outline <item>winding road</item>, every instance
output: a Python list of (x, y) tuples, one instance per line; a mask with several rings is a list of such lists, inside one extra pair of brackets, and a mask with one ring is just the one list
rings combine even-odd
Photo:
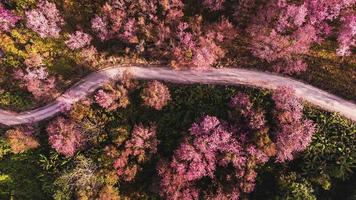
[(127, 70), (132, 74), (134, 78), (144, 80), (160, 80), (174, 83), (185, 84), (192, 84), (196, 83), (207, 84), (234, 85), (244, 85), (261, 88), (270, 89), (275, 89), (279, 86), (289, 86), (295, 89), (297, 96), (308, 102), (325, 110), (336, 112), (356, 122), (356, 106), (353, 102), (345, 100), (329, 93), (309, 85), (293, 79), (269, 73), (243, 69), (234, 68), (214, 69), (206, 71), (195, 71), (191, 70), (179, 71), (171, 70), (166, 67), (160, 67), (156, 65), (146, 65), (143, 67), (137, 65), (133, 66), (121, 65), (116, 65), (93, 73), (84, 78), (51, 103), (43, 107), (25, 112), (16, 113), (0, 109), (0, 124), (9, 125), (7, 126), (34, 123), (54, 116), (67, 108), (72, 104), (79, 101), (89, 94), (93, 93), (97, 89), (110, 80), (119, 80), (122, 76), (123, 72)]

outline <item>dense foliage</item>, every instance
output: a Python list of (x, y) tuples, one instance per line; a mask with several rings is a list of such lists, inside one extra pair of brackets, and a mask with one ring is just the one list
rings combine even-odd
[[(0, 78), (1, 92), (0, 106), (22, 110), (42, 103), (56, 96), (54, 89), (63, 90), (89, 71), (98, 69), (112, 63), (134, 63), (159, 62), (175, 69), (183, 69), (188, 68), (204, 70), (210, 67), (257, 67), (287, 74), (297, 74), (307, 70), (307, 73), (302, 73), (302, 78), (324, 88), (329, 89), (349, 98), (353, 99), (354, 89), (347, 86), (355, 75), (353, 54), (355, 45), (355, 23), (354, 0), (299, 0), (295, 1), (279, 0), (266, 0), (262, 1), (250, 0), (229, 1), (223, 0), (204, 0), (184, 1), (180, 0), (162, 1), (137, 0), (133, 1), (106, 0), (82, 1), (14, 0), (7, 0), (0, 2), (0, 61), (1, 69)], [(19, 76), (13, 76), (17, 72), (37, 74), (40, 70), (48, 74), (48, 78), (29, 81), (24, 77), (13, 87), (7, 87)], [(36, 54), (42, 57), (43, 66), (31, 67), (23, 61), (32, 59)], [(327, 72), (329, 77), (325, 77), (320, 74), (309, 73), (320, 70)], [(332, 77), (338, 84), (324, 84)], [(331, 68), (324, 68), (325, 63), (335, 62)], [(341, 69), (335, 66), (352, 65)]]
[(44, 38), (49, 37), (55, 37), (55, 38), (59, 37), (59, 34), (61, 30), (61, 26), (65, 23), (60, 13), (55, 4), (47, 1), (41, 1), (43, 0), (39, 1), (36, 8), (28, 11), (26, 11), (26, 19), (27, 21), (26, 26), (34, 31), (40, 35), (40, 37)]
[[(66, 105), (58, 116), (38, 124), (5, 128), (0, 127), (0, 199), (52, 199), (61, 200), (82, 199), (116, 200), (123, 199), (308, 199), (351, 199), (355, 197), (356, 139), (356, 124), (347, 119), (306, 106), (295, 96), (292, 88), (282, 87), (274, 91), (222, 86), (178, 86), (156, 81), (142, 82), (134, 81), (129, 73), (125, 71), (123, 80), (118, 83), (107, 83), (91, 96), (74, 105)], [(20, 111), (46, 104), (87, 74), (112, 64), (158, 63), (176, 70), (208, 70), (213, 67), (251, 67), (297, 77), (349, 99), (355, 99), (356, 88), (355, 83), (355, 0), (193, 0), (189, 1), (175, 0), (4, 0), (0, 2), (0, 107)]]
[(22, 153), (30, 149), (37, 148), (39, 145), (38, 141), (33, 137), (33, 133), (32, 131), (15, 129), (13, 130), (8, 130), (6, 133), (6, 137), (9, 144), (12, 152), (15, 153)]
[(149, 83), (148, 83), (147, 87), (143, 89), (141, 96), (143, 100), (144, 104), (157, 110), (161, 110), (163, 107), (167, 105), (167, 104), (171, 99), (170, 95), (169, 90), (165, 85), (157, 81), (153, 81)]
[[(76, 105), (67, 113), (41, 125), (40, 135), (31, 135), (41, 146), (18, 155), (32, 160), (37, 167), (33, 173), (38, 174), (38, 185), (34, 186), (41, 196), (31, 196), (29, 191), (19, 189), (16, 185), (23, 183), (24, 179), (16, 179), (11, 168), (3, 167), (0, 172), (5, 178), (0, 184), (1, 195), (10, 195), (11, 191), (17, 197), (25, 195), (30, 199), (48, 199), (49, 195), (56, 199), (118, 199), (122, 198), (137, 199), (194, 199), (201, 197), (208, 199), (235, 199), (239, 198), (264, 199), (312, 199), (339, 195), (343, 184), (353, 184), (342, 181), (353, 177), (355, 154), (355, 124), (342, 118), (310, 108), (304, 108), (305, 115), (299, 112), (291, 125), (280, 119), (290, 119), (289, 109), (304, 109), (288, 88), (283, 88), (273, 93), (242, 88), (203, 86), (178, 86), (169, 85), (171, 100), (161, 111), (147, 107), (141, 97), (143, 90), (147, 87), (147, 83), (139, 84), (127, 94), (131, 102), (125, 107), (119, 107), (113, 110), (108, 110), (95, 103), (95, 96)], [(305, 129), (288, 134), (283, 127), (296, 126), (304, 120), (312, 120), (315, 124), (315, 133), (311, 138), (303, 139), (303, 143), (291, 142), (310, 135)], [(11, 143), (4, 137), (2, 148), (3, 156), (0, 165), (11, 166), (15, 155), (11, 154)], [(30, 127), (23, 127), (16, 130), (31, 131)], [(280, 155), (289, 155), (288, 159), (281, 160)], [(32, 182), (32, 175), (22, 175)], [(277, 113), (283, 113), (283, 118)], [(302, 125), (309, 126), (307, 122)]]
[(78, 149), (82, 146), (85, 140), (85, 139), (80, 130), (77, 124), (69, 120), (62, 117), (59, 117), (54, 120), (51, 123), (48, 127), (47, 130), (49, 136), (48, 138), (49, 142), (53, 148), (57, 150), (57, 152), (66, 156), (73, 156), (77, 150)]
[(0, 32), (10, 31), (10, 29), (14, 27), (16, 23), (20, 18), (21, 17), (17, 16), (10, 11), (5, 8), (1, 5), (0, 6)]

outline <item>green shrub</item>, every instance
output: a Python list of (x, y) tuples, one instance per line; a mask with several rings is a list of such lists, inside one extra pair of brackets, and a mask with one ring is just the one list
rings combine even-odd
[(33, 108), (34, 103), (30, 97), (26, 92), (21, 93), (21, 92), (14, 93), (12, 92), (4, 92), (0, 91), (0, 107), (3, 108), (12, 110), (16, 111), (30, 109), (32, 106)]
[(279, 188), (280, 190), (280, 194), (276, 198), (276, 200), (316, 200), (316, 196), (313, 194), (313, 190), (312, 186), (307, 180), (303, 178), (299, 175), (294, 172), (288, 173), (290, 174), (280, 176), (278, 183)]
[(314, 134), (312, 143), (303, 155), (301, 162), (302, 167), (305, 174), (314, 175), (325, 175), (328, 177), (345, 179), (352, 173), (356, 166), (356, 123), (350, 121), (336, 114), (332, 114), (317, 110), (309, 109), (305, 110), (308, 117), (317, 123), (317, 132)]
[(36, 0), (7, 0), (7, 4), (12, 6), (16, 8), (16, 10), (21, 11), (25, 10), (29, 8), (35, 4), (36, 2)]
[(9, 145), (6, 141), (5, 138), (0, 137), (0, 160), (4, 158), (3, 157), (11, 152), (11, 149)]
[(5, 200), (9, 199), (13, 199), (40, 200), (45, 200), (50, 199), (48, 194), (44, 193), (42, 189), (43, 179), (44, 178), (40, 179), (41, 171), (40, 167), (37, 165), (36, 160), (38, 159), (35, 152), (30, 151), (25, 153), (16, 155), (12, 155), (9, 157), (7, 157), (0, 161), (0, 198)]

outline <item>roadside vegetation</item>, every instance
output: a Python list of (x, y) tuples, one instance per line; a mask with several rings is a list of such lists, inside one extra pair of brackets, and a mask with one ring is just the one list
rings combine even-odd
[[(127, 73), (118, 83), (108, 83), (86, 98), (52, 118), (38, 123), (11, 127), (0, 126), (0, 199), (59, 200), (92, 200), (147, 199), (189, 200), (278, 199), (309, 200), (356, 199), (356, 123), (333, 113), (329, 113), (305, 104), (295, 97), (293, 88), (283, 87), (271, 91), (242, 87), (203, 85), (177, 85), (156, 81), (136, 81)], [(355, 0), (194, 0), (190, 1), (176, 0), (4, 0), (0, 2), (0, 109), (19, 112), (46, 105), (88, 74), (114, 64), (143, 64), (160, 63), (173, 70), (207, 70), (213, 68), (238, 67), (271, 72), (284, 76), (290, 76), (352, 101), (356, 100), (355, 19)]]
[[(237, 155), (243, 156), (248, 147), (260, 153), (255, 161), (250, 160), (247, 166), (251, 172), (250, 184), (233, 192), (228, 190), (221, 194), (236, 194), (253, 199), (334, 199), (342, 197), (352, 199), (352, 186), (355, 182), (356, 124), (337, 115), (318, 110), (308, 106), (303, 109), (302, 119), (306, 120), (303, 125), (310, 123), (314, 128), (310, 133), (302, 131), (299, 136), (294, 132), (292, 137), (288, 137), (288, 127), (301, 125), (284, 124), (276, 114), (276, 106), (285, 106), (293, 96), (277, 96), (272, 92), (248, 88), (198, 85), (190, 86), (174, 85), (168, 84), (170, 99), (167, 103), (155, 100), (155, 95), (151, 95), (149, 102), (157, 102), (165, 106), (161, 109), (157, 109), (147, 102), (146, 91), (151, 82), (135, 82), (135, 89), (129, 89), (126, 96), (109, 96), (104, 102), (100, 90), (89, 99), (76, 105), (71, 111), (62, 114), (49, 122), (44, 122), (35, 127), (18, 127), (3, 129), (1, 141), (1, 172), (0, 190), (2, 199), (8, 199), (12, 196), (16, 199), (99, 199), (100, 195), (109, 195), (102, 198), (159, 199), (169, 198), (169, 187), (162, 182), (168, 174), (162, 174), (162, 166), (168, 169), (172, 164), (160, 165), (163, 161), (170, 162), (172, 158), (184, 163), (185, 158), (178, 153), (186, 142), (195, 139), (192, 128), (194, 123), (208, 130), (209, 125), (223, 133), (234, 135), (246, 131), (248, 139), (243, 142), (240, 134), (236, 143), (241, 145)], [(194, 188), (199, 187), (200, 195), (206, 194), (202, 191), (215, 191), (226, 177), (222, 173), (228, 173), (219, 166), (214, 173), (214, 180), (196, 171), (203, 168), (193, 168), (197, 174), (192, 176), (203, 176), (203, 179), (197, 178)], [(110, 90), (108, 85), (101, 90), (107, 94), (115, 94), (119, 89)], [(29, 138), (23, 136), (9, 137), (16, 130), (25, 134)], [(110, 102), (119, 106), (115, 109), (104, 107)], [(150, 94), (163, 92), (167, 94), (165, 90), (156, 90), (151, 88)], [(200, 165), (204, 166), (205, 161), (192, 159)], [(129, 99), (129, 104), (122, 104), (123, 99)], [(305, 144), (299, 147), (298, 138)], [(289, 111), (285, 110), (283, 116), (287, 117)], [(231, 172), (242, 170), (233, 167)], [(198, 151), (187, 155), (199, 155)], [(289, 116), (296, 120), (299, 116)], [(214, 162), (220, 162), (218, 156)], [(237, 183), (245, 179), (236, 179)], [(187, 187), (193, 187), (190, 181)], [(213, 188), (207, 188), (211, 183)], [(280, 100), (282, 104), (275, 104)]]

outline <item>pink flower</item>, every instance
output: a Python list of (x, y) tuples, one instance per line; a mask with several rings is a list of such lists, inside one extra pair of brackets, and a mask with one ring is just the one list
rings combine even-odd
[(286, 87), (282, 87), (277, 89), (274, 93), (272, 97), (275, 102), (276, 114), (279, 129), (276, 134), (277, 160), (279, 162), (284, 162), (288, 160), (292, 160), (295, 153), (305, 150), (310, 143), (312, 136), (315, 131), (315, 126), (312, 121), (302, 119), (303, 112), (303, 107), (299, 99), (294, 96), (294, 91), (290, 88)]
[[(180, 144), (179, 148), (175, 151), (171, 163), (162, 162), (158, 167), (158, 171), (161, 178), (161, 196), (167, 199), (199, 199), (198, 197), (202, 195), (207, 199), (212, 199), (217, 196), (222, 197), (229, 197), (233, 199), (237, 199), (239, 195), (238, 188), (226, 193), (219, 192), (215, 193), (212, 191), (202, 191), (203, 189), (197, 186), (197, 182), (206, 177), (211, 178), (215, 185), (220, 183), (215, 176), (217, 166), (226, 167), (231, 163), (234, 168), (234, 172), (225, 178), (227, 182), (233, 179), (237, 181), (244, 176), (238, 176), (235, 174), (241, 174), (245, 171), (247, 160), (245, 151), (232, 132), (229, 132), (226, 127), (222, 125), (216, 117), (206, 116), (202, 121), (193, 124), (189, 131), (192, 138), (187, 138)], [(253, 170), (245, 179), (252, 185), (256, 175)]]
[(112, 105), (114, 101), (113, 96), (107, 93), (102, 90), (99, 90), (95, 96), (95, 100), (98, 104), (104, 108), (108, 109)]
[(6, 32), (10, 31), (10, 29), (14, 27), (18, 20), (20, 20), (20, 18), (21, 17), (17, 16), (10, 11), (6, 9), (0, 4), (0, 33), (2, 32)]
[(22, 153), (30, 149), (36, 148), (40, 145), (37, 139), (33, 136), (33, 132), (32, 130), (27, 128), (28, 127), (21, 127), (19, 128), (7, 130), (5, 134), (6, 139), (10, 146), (13, 153)]
[(59, 32), (61, 31), (60, 26), (64, 25), (64, 21), (57, 8), (56, 9), (56, 5), (45, 0), (41, 0), (37, 5), (37, 8), (34, 9), (26, 12), (27, 23), (26, 26), (36, 32), (43, 38), (51, 37), (58, 38), (59, 36)]
[(127, 91), (123, 86), (119, 86), (114, 88), (110, 85), (106, 85), (106, 87), (105, 91), (102, 89), (98, 90), (98, 91), (94, 97), (95, 101), (102, 107), (110, 111), (114, 110), (120, 107), (125, 108), (129, 103), (128, 94), (127, 96)]
[(65, 43), (69, 48), (73, 50), (82, 48), (86, 46), (89, 46), (92, 39), (93, 38), (89, 35), (81, 31), (77, 31), (73, 34), (72, 35), (71, 33), (69, 38)]
[(276, 63), (273, 67), (273, 71), (277, 73), (292, 74), (297, 73), (295, 74), (306, 71), (308, 66), (303, 60), (299, 59), (293, 60), (295, 59), (293, 59), (283, 62)]
[(141, 124), (139, 125), (135, 125), (133, 129), (131, 134), (131, 138), (125, 142), (124, 149), (121, 153), (119, 157), (115, 160), (114, 167), (117, 171), (118, 176), (126, 181), (132, 181), (135, 177), (137, 172), (138, 172), (142, 169), (138, 164), (142, 164), (148, 160), (149, 160), (149, 157), (157, 152), (157, 146), (159, 142), (156, 135), (156, 126), (145, 127)]
[(354, 14), (348, 14), (342, 18), (342, 25), (341, 30), (338, 36), (338, 39), (339, 47), (337, 50), (337, 55), (342, 56), (347, 56), (351, 55), (351, 47), (354, 47), (356, 44), (356, 38), (355, 40), (356, 34), (356, 15)]
[[(24, 71), (21, 70), (15, 71), (14, 76), (15, 79), (19, 80), (22, 86), (27, 88), (28, 91), (31, 92), (34, 97), (38, 100), (45, 100), (50, 99), (54, 96), (57, 91), (56, 90), (55, 78), (51, 76), (49, 76), (47, 71), (46, 70), (46, 69), (41, 66), (42, 67), (36, 68), (29, 68), (29, 67)], [(28, 61), (27, 64), (30, 65), (34, 64), (33, 62)]]
[(144, 88), (141, 94), (144, 104), (157, 110), (161, 110), (164, 106), (166, 106), (171, 99), (170, 93), (168, 87), (166, 86), (162, 83), (158, 81), (151, 81), (153, 82), (149, 82), (146, 88)]
[(254, 157), (258, 163), (266, 163), (269, 159), (270, 157), (260, 149), (255, 147), (256, 146), (252, 145), (247, 148), (247, 151), (251, 157)]
[[(199, 43), (199, 47), (195, 48), (193, 52), (194, 54), (192, 60), (192, 64), (198, 69), (206, 69), (212, 66), (218, 59), (223, 57), (225, 54), (224, 50), (219, 46), (215, 43), (213, 39), (208, 37), (205, 38), (201, 37)], [(213, 34), (209, 35), (212, 36)]]
[(230, 101), (229, 106), (233, 108), (238, 112), (240, 116), (233, 116), (239, 118), (243, 117), (242, 118), (243, 121), (240, 121), (250, 129), (255, 130), (261, 129), (266, 126), (265, 125), (266, 122), (265, 117), (263, 112), (260, 112), (253, 109), (253, 105), (249, 98), (249, 96), (245, 94), (239, 92), (239, 93), (232, 97)]
[[(330, 21), (334, 20), (340, 16), (342, 10), (352, 9), (350, 1), (338, 0), (332, 0), (328, 1), (322, 0), (318, 0), (306, 1), (302, 4), (297, 4), (283, 0), (271, 0), (265, 5), (258, 8), (257, 15), (253, 17), (247, 30), (251, 37), (250, 47), (253, 55), (271, 64), (276, 72), (288, 74), (304, 72), (307, 68), (307, 64), (301, 59), (303, 55), (307, 54), (311, 46), (317, 42), (319, 43), (331, 33)], [(340, 55), (348, 55), (349, 51), (348, 48), (349, 44), (353, 45), (352, 38), (349, 34), (348, 28), (344, 27), (339, 37), (340, 48), (336, 51)]]
[(51, 122), (50, 123), (47, 128), (47, 130), (49, 137), (49, 142), (54, 149), (59, 153), (64, 155), (65, 156), (69, 157), (74, 155), (76, 151), (84, 145), (85, 138), (84, 137), (81, 133), (78, 127), (78, 125), (71, 121), (62, 117), (57, 117), (56, 119)]
[(296, 27), (300, 27), (306, 21), (306, 17), (308, 13), (308, 10), (305, 4), (303, 4), (299, 6), (293, 5), (289, 5), (283, 6), (283, 10), (282, 8), (281, 13), (279, 16), (278, 21), (277, 28), (280, 32), (284, 32), (286, 30)]
[(125, 24), (124, 27), (124, 31), (122, 35), (122, 38), (128, 42), (133, 42), (134, 40), (134, 38), (136, 34), (137, 27), (135, 19), (130, 18)]
[[(190, 68), (205, 69), (209, 67), (225, 55), (222, 44), (231, 41), (235, 29), (232, 24), (225, 19), (218, 23), (208, 26), (204, 26), (201, 18), (197, 16), (196, 20), (192, 20), (188, 23), (182, 22), (181, 18), (184, 14), (184, 2), (181, 0), (159, 1), (155, 2), (147, 0), (136, 1), (110, 1), (101, 7), (101, 12), (94, 17), (91, 22), (92, 28), (99, 38), (103, 41), (114, 39), (119, 41), (127, 51), (146, 54), (161, 59), (168, 60), (171, 66), (176, 69)], [(213, 0), (211, 5), (215, 4), (213, 9), (222, 7), (224, 0)]]
[(92, 28), (98, 35), (101, 40), (104, 41), (108, 39), (109, 39), (110, 36), (109, 31), (107, 27), (108, 26), (108, 22), (107, 22), (106, 18), (100, 17), (101, 16), (96, 16), (92, 19), (91, 23)]
[(194, 135), (198, 136), (205, 133), (209, 132), (211, 130), (215, 129), (220, 123), (220, 121), (215, 117), (210, 116), (206, 116), (202, 121), (200, 124), (194, 123), (190, 129), (189, 130), (192, 135)]

